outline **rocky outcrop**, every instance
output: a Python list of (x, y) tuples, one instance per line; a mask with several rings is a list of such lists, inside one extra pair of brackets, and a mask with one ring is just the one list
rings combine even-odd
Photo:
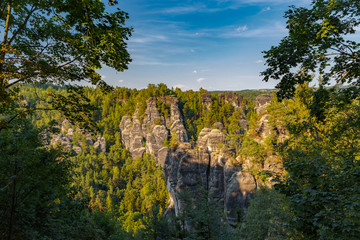
[[(145, 153), (152, 154), (159, 165), (163, 166), (169, 195), (168, 214), (172, 213), (178, 215), (183, 207), (183, 202), (180, 196), (182, 191), (190, 191), (192, 197), (196, 197), (201, 189), (207, 190), (208, 198), (217, 202), (221, 206), (226, 216), (227, 222), (235, 226), (240, 218), (245, 215), (253, 193), (259, 185), (259, 179), (251, 174), (251, 169), (260, 168), (270, 171), (276, 169), (275, 159), (268, 158), (264, 163), (256, 164), (248, 158), (235, 157), (236, 152), (227, 146), (229, 140), (223, 124), (217, 121), (212, 128), (203, 128), (199, 134), (196, 145), (190, 144), (176, 98), (167, 96), (158, 98), (150, 98), (147, 102), (147, 107), (143, 117), (138, 116), (137, 110), (132, 116), (124, 116), (121, 121), (120, 128), (123, 144), (133, 157), (141, 156)], [(257, 140), (261, 145), (272, 130), (268, 122), (269, 115), (265, 111), (265, 107), (271, 99), (271, 95), (263, 95), (257, 98), (256, 104), (258, 113), (262, 113), (258, 128), (254, 130), (258, 136)], [(243, 100), (240, 95), (231, 93), (223, 94), (223, 100), (231, 104), (236, 108), (240, 108)], [(159, 113), (156, 104), (158, 100), (170, 107), (170, 114), (166, 118)], [(243, 134), (248, 130), (248, 125), (244, 116), (240, 116), (239, 123), (242, 128), (235, 134)], [(204, 93), (201, 98), (206, 110), (211, 107), (211, 93)], [(170, 150), (164, 143), (171, 138), (175, 138), (179, 144)]]
[(270, 102), (272, 98), (272, 95), (268, 94), (264, 94), (257, 96), (255, 100), (255, 110), (257, 114), (260, 114), (265, 112), (265, 108)]
[(207, 111), (208, 110), (209, 110), (212, 103), (211, 94), (212, 93), (207, 92), (205, 94), (204, 92), (201, 96), (202, 103)]
[(248, 124), (246, 119), (244, 118), (240, 119), (239, 122), (240, 126), (244, 129), (243, 130), (239, 132), (242, 134), (244, 134), (248, 129)]
[(232, 92), (226, 92), (225, 95), (225, 101), (228, 103), (232, 104), (232, 106), (236, 108), (240, 108), (242, 105), (243, 100), (243, 96), (239, 95), (238, 93)]
[(258, 134), (260, 136), (259, 140), (258, 138), (253, 139), (256, 141), (262, 143), (264, 143), (265, 139), (271, 135), (273, 129), (272, 128), (269, 124), (268, 120), (270, 115), (268, 114), (266, 114), (262, 116), (259, 121), (258, 126), (255, 130)]
[[(159, 99), (153, 98), (147, 99), (147, 106), (144, 117), (141, 122), (136, 111), (132, 117), (128, 116), (124, 116), (120, 123), (120, 128), (123, 144), (129, 152), (132, 157), (140, 157), (145, 153), (152, 154), (160, 165), (163, 166), (169, 150), (163, 143), (168, 139), (169, 134), (180, 142), (188, 142), (188, 137), (187, 132), (184, 126), (182, 117), (178, 105), (178, 99), (171, 97), (164, 97)], [(170, 106), (170, 116), (166, 119), (160, 115), (159, 111), (157, 110), (156, 101), (160, 101)]]
[(176, 151), (169, 153), (164, 166), (165, 175), (167, 182), (167, 187), (170, 195), (169, 208), (177, 215), (181, 210), (183, 204), (178, 194), (185, 189), (191, 192), (195, 197), (201, 188), (206, 189), (210, 198), (214, 199), (222, 207), (227, 216), (227, 221), (236, 225), (239, 214), (245, 214), (252, 194), (256, 188), (256, 183), (255, 178), (248, 173), (242, 171), (241, 165), (233, 164), (237, 162), (232, 156), (231, 152), (228, 152), (226, 146), (226, 135), (218, 129), (205, 128), (200, 132), (196, 147), (192, 149), (190, 143), (181, 143)]
[[(95, 136), (95, 137), (90, 134), (86, 134), (78, 128), (74, 129), (72, 124), (66, 119), (59, 126), (60, 134), (53, 134), (51, 137), (48, 133), (46, 138), (50, 138), (50, 145), (54, 146), (57, 144), (61, 144), (65, 149), (70, 151), (73, 150), (77, 154), (81, 152), (84, 146), (82, 145), (84, 144), (92, 146), (99, 151), (106, 152), (106, 139), (100, 135)], [(74, 139), (75, 133), (84, 138), (85, 142), (84, 143), (78, 139)]]

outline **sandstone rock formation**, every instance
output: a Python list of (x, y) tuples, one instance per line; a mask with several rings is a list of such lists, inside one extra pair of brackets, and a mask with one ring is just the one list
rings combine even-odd
[(273, 97), (269, 94), (263, 94), (258, 96), (257, 96), (255, 100), (255, 110), (257, 114), (260, 114), (265, 112), (265, 108), (267, 104), (269, 104), (272, 98)]
[[(192, 193), (194, 197), (201, 187), (207, 190), (210, 198), (214, 199), (224, 210), (227, 214), (227, 221), (233, 224), (237, 223), (238, 214), (245, 214), (252, 194), (257, 187), (256, 182), (254, 177), (247, 173), (242, 171), (241, 165), (236, 164), (236, 160), (232, 156), (226, 149), (226, 135), (218, 129), (213, 129), (205, 128), (200, 132), (196, 147), (192, 149), (189, 143), (182, 143), (175, 152), (170, 152), (166, 160), (164, 168), (167, 185), (170, 197), (169, 209), (172, 209), (176, 215), (181, 211), (182, 203), (179, 197), (179, 192), (186, 189)], [(241, 213), (237, 212), (240, 208)]]
[(236, 108), (240, 108), (242, 105), (243, 100), (243, 96), (239, 95), (238, 93), (232, 92), (226, 92), (225, 95), (225, 100), (226, 102), (231, 104)]
[[(165, 140), (167, 140), (170, 134), (174, 137), (176, 137), (179, 142), (188, 142), (188, 137), (187, 132), (184, 126), (180, 111), (178, 105), (178, 99), (171, 97), (157, 99), (153, 98), (147, 99), (147, 107), (145, 111), (145, 115), (141, 123), (137, 112), (136, 111), (132, 117), (128, 116), (124, 116), (120, 123), (120, 128), (123, 144), (130, 153), (131, 157), (141, 157), (144, 153), (153, 154), (158, 163), (163, 166), (169, 150), (164, 144)], [(170, 105), (170, 117), (167, 119), (160, 115), (156, 105), (156, 100), (160, 100), (165, 104)]]
[(55, 145), (60, 143), (66, 150), (72, 150), (77, 154), (81, 152), (83, 147), (81, 141), (74, 141), (74, 137), (75, 131), (83, 136), (84, 136), (87, 145), (93, 146), (96, 149), (102, 152), (106, 152), (106, 139), (103, 137), (99, 135), (95, 136), (95, 138), (90, 134), (83, 134), (79, 128), (74, 129), (72, 124), (66, 119), (59, 126), (60, 130), (60, 134), (53, 134), (51, 137), (50, 145), (54, 146)]
[[(277, 168), (274, 157), (267, 159), (261, 166), (257, 166), (249, 159), (235, 158), (235, 152), (227, 146), (227, 136), (222, 123), (215, 123), (213, 128), (203, 128), (199, 134), (195, 147), (188, 142), (188, 137), (179, 108), (177, 98), (169, 97), (151, 98), (147, 101), (147, 107), (142, 120), (137, 111), (131, 116), (124, 116), (121, 121), (120, 128), (123, 144), (133, 157), (142, 156), (145, 152), (154, 156), (158, 164), (162, 166), (164, 170), (168, 191), (170, 196), (167, 213), (179, 214), (184, 204), (179, 196), (180, 192), (186, 189), (195, 198), (201, 189), (206, 189), (210, 199), (215, 200), (224, 211), (228, 223), (236, 225), (239, 218), (245, 215), (253, 193), (259, 185), (259, 180), (249, 172), (252, 168), (259, 167), (269, 171)], [(256, 130), (259, 136), (258, 142), (263, 143), (266, 137), (272, 130), (268, 123), (269, 115), (264, 112), (266, 104), (271, 100), (271, 95), (262, 95), (256, 99), (257, 113), (265, 113), (262, 117)], [(242, 107), (242, 97), (236, 94), (225, 94), (223, 98), (237, 108)], [(156, 101), (160, 101), (170, 107), (170, 116), (161, 116), (156, 106)], [(172, 150), (163, 144), (170, 136), (178, 139), (178, 146)], [(209, 109), (211, 105), (211, 93), (204, 93), (201, 101), (205, 105), (205, 109)], [(246, 119), (242, 118), (238, 120), (244, 130), (238, 134), (244, 134), (248, 127)]]
[(202, 95), (201, 97), (202, 103), (207, 111), (208, 109), (209, 111), (212, 102), (211, 95), (211, 93), (207, 92), (203, 94)]
[[(179, 198), (179, 193), (185, 189), (192, 192), (195, 197), (201, 188), (206, 189), (210, 197), (216, 201), (227, 213), (227, 221), (236, 225), (237, 219), (239, 214), (245, 214), (250, 199), (252, 194), (256, 188), (256, 183), (255, 178), (248, 173), (242, 171), (241, 164), (237, 163), (232, 154), (227, 148), (227, 142), (226, 135), (223, 131), (224, 127), (222, 123), (218, 123), (214, 124), (214, 128), (205, 128), (200, 132), (195, 148), (188, 141), (188, 137), (178, 105), (178, 100), (168, 96), (167, 98), (159, 99), (150, 98), (147, 102), (147, 106), (142, 123), (139, 119), (136, 112), (132, 117), (128, 116), (123, 117), (120, 124), (122, 139), (124, 145), (130, 153), (132, 157), (140, 156), (145, 153), (153, 154), (158, 163), (164, 168), (168, 191), (170, 196), (168, 212), (172, 212), (176, 215), (180, 213), (183, 204)], [(157, 99), (170, 106), (170, 114), (169, 119), (165, 119), (159, 113), (156, 107)], [(170, 134), (175, 135), (179, 143), (178, 147), (174, 150), (170, 150), (163, 144)], [(211, 104), (211, 95), (205, 93), (202, 98), (205, 104)], [(240, 106), (242, 99), (234, 98), (234, 102)], [(242, 123), (247, 126), (246, 121)]]

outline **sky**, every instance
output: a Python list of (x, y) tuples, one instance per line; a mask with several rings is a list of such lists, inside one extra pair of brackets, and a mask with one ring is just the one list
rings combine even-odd
[(312, 0), (212, 0), (204, 1), (182, 0), (155, 0), (151, 1), (139, 0), (120, 0), (118, 7), (130, 15), (126, 25), (135, 29), (128, 43), (127, 49), (132, 59), (128, 70), (120, 72), (104, 67), (100, 72), (104, 80), (111, 85), (138, 89), (146, 88), (148, 84), (155, 84), (164, 83), (170, 88), (178, 87), (184, 90), (203, 88), (210, 91), (219, 90), (234, 90), (275, 88), (276, 81), (263, 82), (260, 73), (266, 69), (262, 51), (269, 50), (273, 45), (277, 45), (283, 37), (287, 36), (286, 19), (282, 17), (290, 5), (301, 6), (308, 6)]

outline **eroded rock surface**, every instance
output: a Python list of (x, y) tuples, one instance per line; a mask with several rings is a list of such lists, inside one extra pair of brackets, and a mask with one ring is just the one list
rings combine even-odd
[[(132, 157), (142, 156), (145, 152), (154, 156), (158, 164), (162, 166), (164, 170), (168, 191), (170, 196), (167, 213), (179, 214), (184, 204), (179, 196), (182, 191), (190, 191), (192, 197), (196, 197), (202, 189), (206, 189), (210, 199), (215, 200), (225, 213), (227, 221), (235, 226), (239, 218), (245, 215), (253, 193), (259, 185), (259, 179), (250, 173), (252, 168), (263, 168), (270, 171), (277, 167), (273, 159), (267, 159), (264, 163), (256, 164), (248, 158), (235, 157), (236, 152), (227, 146), (227, 134), (222, 123), (218, 122), (211, 128), (203, 128), (199, 134), (196, 145), (188, 143), (188, 137), (178, 105), (178, 99), (171, 97), (156, 98), (150, 98), (147, 102), (147, 106), (144, 116), (140, 119), (136, 111), (133, 116), (126, 116), (122, 118), (120, 126), (122, 141)], [(257, 98), (257, 112), (263, 114), (255, 130), (259, 136), (258, 142), (262, 144), (272, 130), (268, 123), (269, 116), (265, 111), (265, 106), (271, 101), (271, 95), (264, 95)], [(223, 99), (237, 108), (242, 107), (243, 98), (236, 94), (224, 94)], [(160, 101), (170, 107), (170, 115), (165, 118), (157, 111), (156, 101)], [(238, 120), (242, 128), (235, 134), (245, 134), (248, 128), (247, 120), (243, 116)], [(211, 107), (211, 93), (204, 93), (201, 98), (206, 110)], [(169, 149), (164, 143), (168, 140), (170, 135), (177, 138), (178, 144), (176, 148)]]
[(55, 146), (53, 145), (60, 144), (67, 150), (73, 150), (77, 155), (82, 151), (84, 143), (78, 140), (79, 139), (74, 139), (74, 135), (77, 134), (83, 136), (85, 140), (85, 144), (92, 146), (99, 151), (106, 152), (106, 139), (100, 135), (95, 136), (95, 137), (90, 134), (86, 134), (82, 132), (79, 128), (74, 128), (72, 124), (66, 119), (59, 126), (60, 130), (60, 134), (54, 134), (51, 136), (50, 145)]
[(260, 114), (265, 112), (265, 108), (270, 102), (272, 98), (272, 95), (268, 94), (264, 94), (257, 96), (255, 100), (255, 110), (257, 114)]
[[(168, 139), (170, 133), (180, 142), (188, 142), (188, 137), (187, 132), (184, 126), (182, 117), (178, 105), (178, 99), (171, 97), (158, 98), (160, 99), (151, 98), (147, 100), (147, 107), (145, 111), (144, 117), (140, 120), (137, 112), (136, 111), (132, 117), (128, 116), (124, 116), (120, 123), (120, 128), (123, 144), (129, 152), (132, 157), (140, 157), (145, 153), (152, 154), (160, 165), (163, 166), (169, 150), (163, 143)], [(170, 115), (167, 120), (157, 111), (156, 101), (159, 100), (170, 107)]]
[(210, 198), (216, 201), (219, 205), (223, 207), (225, 213), (227, 213), (227, 219), (229, 223), (236, 224), (239, 214), (245, 214), (250, 199), (257, 186), (254, 177), (247, 173), (243, 172), (241, 166), (234, 164), (236, 161), (226, 147), (226, 135), (218, 129), (205, 128), (200, 132), (197, 144), (195, 148), (191, 148), (190, 144), (186, 143), (180, 144), (177, 150), (169, 153), (164, 166), (165, 175), (170, 198), (169, 209), (172, 209), (176, 215), (180, 213), (182, 206), (182, 202), (179, 198), (179, 192), (186, 190), (191, 192), (193, 196), (197, 195), (201, 188), (206, 189)]

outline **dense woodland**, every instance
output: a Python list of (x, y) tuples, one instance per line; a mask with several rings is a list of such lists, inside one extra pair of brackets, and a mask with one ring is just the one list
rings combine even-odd
[[(292, 7), (286, 12), (288, 35), (279, 44), (264, 52), (267, 69), (261, 73), (265, 81), (278, 80), (279, 84), (265, 113), (256, 113), (254, 98), (263, 91), (245, 92), (241, 108), (236, 108), (224, 100), (221, 93), (203, 90), (183, 92), (179, 89), (169, 89), (165, 84), (153, 85), (141, 90), (111, 87), (104, 82), (96, 71), (105, 65), (123, 72), (131, 60), (126, 48), (126, 42), (133, 30), (124, 24), (129, 15), (119, 9), (109, 13), (102, 1), (29, 0), (13, 1), (0, 1), (0, 26), (2, 37), (0, 57), (0, 239), (268, 239), (358, 239), (360, 235), (360, 108), (359, 89), (360, 43), (346, 37), (350, 34), (354, 34), (360, 24), (360, 4), (358, 0), (314, 0), (309, 8)], [(218, 122), (223, 124), (228, 148), (235, 149), (235, 154), (242, 159), (250, 159), (255, 166), (261, 166), (268, 157), (276, 158), (283, 167), (280, 173), (263, 172), (255, 167), (250, 172), (266, 184), (255, 192), (246, 215), (239, 217), (237, 226), (227, 224), (222, 211), (203, 189), (196, 200), (185, 191), (180, 194), (185, 208), (176, 216), (167, 214), (168, 194), (163, 170), (150, 154), (133, 159), (122, 144), (119, 125), (123, 116), (136, 114), (140, 120), (144, 116), (147, 98), (157, 98), (156, 108), (165, 119), (170, 113), (170, 106), (159, 100), (166, 96), (177, 97), (190, 143), (195, 144), (201, 130), (205, 127), (211, 128)], [(52, 136), (64, 130), (59, 127), (66, 118), (74, 127), (73, 142), (82, 148), (80, 152), (70, 151), (61, 144), (50, 144)], [(258, 141), (260, 119), (267, 113), (270, 133), (263, 142)], [(106, 150), (102, 151), (87, 143), (96, 139), (98, 134), (106, 139)], [(170, 133), (164, 144), (175, 152), (178, 139)], [(81, 80), (90, 83), (93, 87), (78, 86), (74, 83)], [(204, 95), (210, 97), (212, 103), (207, 107), (203, 102)], [(240, 119), (246, 119), (248, 126), (247, 132), (240, 124)], [(111, 7), (117, 4), (117, 0), (105, 1)], [(191, 231), (187, 231), (186, 224), (191, 224)]]
[[(230, 136), (229, 140), (239, 145), (241, 136), (235, 132), (241, 129), (238, 119), (247, 113), (248, 118), (256, 118), (253, 108), (254, 102), (250, 101), (241, 109), (236, 111), (232, 105), (219, 98), (219, 94), (211, 94), (213, 104), (207, 111), (202, 103), (202, 95), (209, 92), (202, 90), (197, 92), (168, 89), (165, 84), (149, 85), (147, 89), (141, 90), (118, 88), (110, 93), (105, 93), (98, 89), (84, 88), (83, 93), (91, 105), (97, 109), (92, 112), (92, 120), (97, 126), (91, 133), (95, 134), (100, 133), (107, 139), (107, 152), (99, 152), (92, 146), (87, 145), (85, 132), (91, 130), (76, 130), (73, 137), (74, 142), (82, 142), (82, 151), (78, 154), (64, 150), (60, 143), (55, 146), (43, 145), (50, 140), (45, 138), (44, 131), (56, 133), (62, 130), (57, 127), (66, 117), (57, 112), (36, 110), (29, 119), (21, 119), (18, 123), (18, 133), (32, 135), (29, 139), (23, 138), (21, 145), (11, 150), (11, 139), (16, 142), (16, 132), (4, 130), (3, 146), (11, 151), (19, 151), (20, 159), (11, 159), (11, 152), (2, 162), (4, 179), (11, 179), (12, 174), (26, 174), (34, 169), (32, 164), (40, 165), (46, 158), (34, 159), (30, 166), (22, 165), (25, 157), (34, 149), (53, 156), (51, 162), (31, 174), (18, 181), (19, 188), (28, 188), (29, 194), (39, 197), (27, 201), (27, 197), (21, 195), (18, 189), (4, 188), (2, 203), (3, 209), (12, 209), (11, 203), (5, 200), (14, 197), (20, 202), (25, 201), (22, 205), (15, 206), (16, 220), (21, 216), (22, 221), (4, 222), (2, 227), (4, 235), (11, 224), (15, 226), (13, 232), (24, 238), (46, 238), (62, 239), (66, 237), (77, 239), (92, 239), (94, 234), (101, 239), (146, 238), (176, 238), (183, 234), (180, 226), (172, 225), (164, 215), (167, 205), (168, 198), (163, 171), (149, 154), (141, 158), (132, 159), (121, 143), (119, 124), (123, 116), (133, 114), (137, 107), (140, 118), (144, 113), (147, 98), (153, 97), (176, 96), (180, 101), (181, 109), (191, 141), (196, 141), (199, 131), (205, 127), (211, 127), (216, 122), (222, 122)], [(67, 94), (67, 90), (53, 86), (42, 87), (27, 85), (22, 85), (19, 93), (24, 97), (23, 104), (32, 109), (49, 109), (53, 94)], [(220, 223), (221, 215), (214, 204), (210, 206), (219, 219), (212, 219), (214, 226), (213, 233), (217, 232)], [(159, 101), (157, 107), (162, 116), (169, 116), (169, 107)], [(27, 182), (28, 178), (45, 185), (43, 188), (32, 189), (32, 184)], [(45, 229), (43, 224), (37, 227), (33, 225), (35, 219), (40, 222), (49, 221), (49, 226)], [(194, 218), (205, 217), (200, 214), (203, 209), (199, 209), (196, 213), (185, 218)], [(94, 227), (90, 233), (81, 237), (83, 230)], [(11, 216), (11, 212), (3, 211), (4, 220)], [(176, 144), (175, 140), (170, 137), (168, 145)], [(34, 214), (27, 213), (27, 208), (33, 208)], [(51, 197), (45, 201), (41, 201), (41, 197)], [(42, 214), (38, 213), (38, 208), (44, 208)], [(27, 146), (29, 140), (35, 145)], [(171, 221), (181, 223), (178, 218)], [(41, 178), (42, 174), (47, 175), (46, 179)], [(82, 226), (77, 229), (73, 224)], [(55, 192), (49, 194), (50, 189)], [(237, 136), (236, 142), (233, 136)], [(14, 165), (8, 165), (9, 161)], [(58, 230), (60, 222), (62, 226)]]

